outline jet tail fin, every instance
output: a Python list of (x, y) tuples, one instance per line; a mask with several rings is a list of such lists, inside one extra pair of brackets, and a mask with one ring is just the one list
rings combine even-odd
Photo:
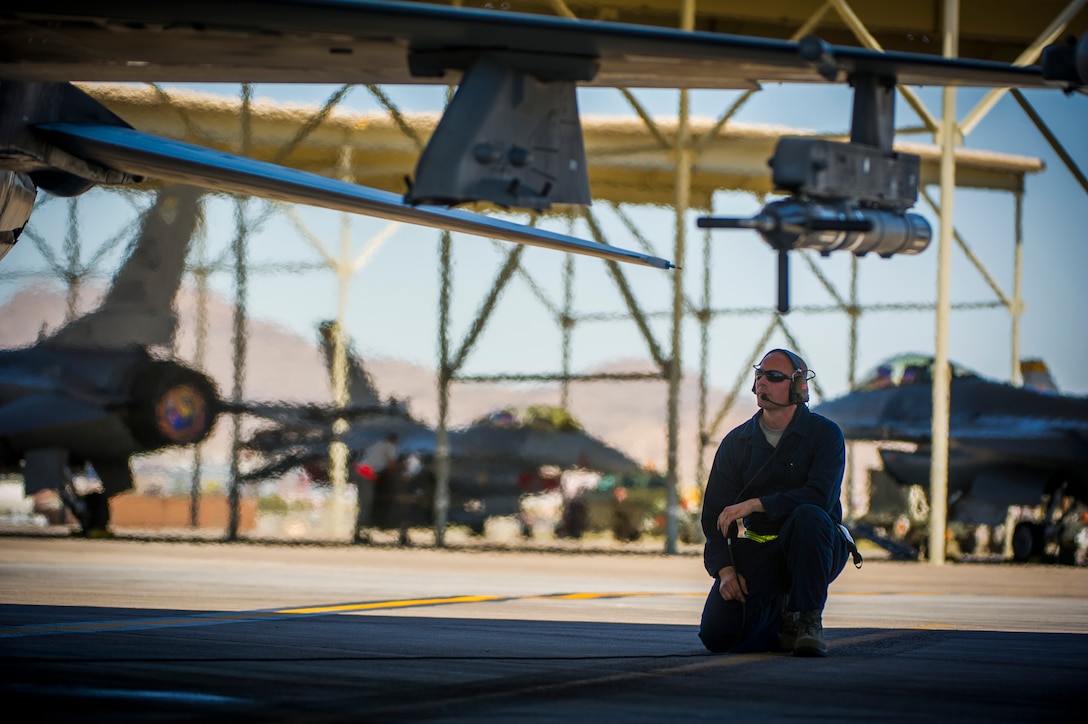
[(1041, 359), (1024, 359), (1020, 363), (1023, 387), (1040, 391), (1057, 393), (1058, 389), (1052, 377), (1047, 364)]
[[(349, 341), (345, 338), (346, 355), (347, 365), (348, 407), (380, 407), (382, 403), (372, 379), (360, 359), (356, 354)], [(334, 362), (334, 330), (337, 324), (335, 321), (325, 321), (320, 326), (321, 343), (331, 381), (333, 377)]]
[(112, 348), (142, 347), (173, 344), (177, 323), (173, 302), (180, 285), (191, 238), (198, 224), (200, 213), (199, 200), (204, 190), (188, 186), (176, 185), (161, 189), (155, 202), (144, 216), (140, 233), (99, 308), (67, 324), (42, 343), (51, 346)]

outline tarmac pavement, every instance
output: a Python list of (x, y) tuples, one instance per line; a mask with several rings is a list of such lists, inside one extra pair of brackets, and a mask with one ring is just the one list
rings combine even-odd
[(622, 721), (855, 719), (866, 720), (936, 719), (1017, 721), (1077, 719), (1085, 707), (1080, 689), (1088, 672), (1088, 569), (987, 563), (932, 565), (868, 559), (860, 571), (849, 566), (833, 585), (824, 620), (832, 656), (812, 660), (779, 654), (709, 655), (696, 638), (699, 613), (711, 583), (697, 554), (594, 554), (456, 549), (161, 542), (144, 539), (90, 540), (6, 535), (0, 538), (0, 684), (10, 721), (174, 722), (191, 721)]

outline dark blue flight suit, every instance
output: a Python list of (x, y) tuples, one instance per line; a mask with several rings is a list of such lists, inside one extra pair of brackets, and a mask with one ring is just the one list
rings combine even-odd
[[(705, 537), (704, 566), (715, 580), (703, 610), (699, 635), (706, 648), (713, 652), (767, 651), (776, 647), (782, 610), (796, 611), (823, 610), (829, 585), (844, 569), (852, 548), (839, 526), (842, 515), (840, 493), (845, 464), (845, 447), (842, 432), (835, 423), (800, 404), (775, 449), (770, 445), (759, 426), (761, 411), (729, 433), (718, 448), (703, 499), (702, 526)], [(745, 528), (758, 535), (778, 537), (765, 543), (738, 537), (735, 525), (727, 539), (717, 528), (717, 517), (726, 506), (758, 496), (766, 511), (745, 518)], [(718, 571), (731, 564), (745, 580), (749, 591), (745, 602), (723, 600), (719, 592)]]

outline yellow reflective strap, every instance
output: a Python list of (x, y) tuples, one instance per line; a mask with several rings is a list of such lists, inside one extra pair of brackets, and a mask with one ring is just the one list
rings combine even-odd
[(751, 530), (745, 529), (743, 537), (747, 539), (752, 540), (758, 543), (765, 543), (779, 538), (777, 534), (771, 535), (762, 535), (752, 532)]

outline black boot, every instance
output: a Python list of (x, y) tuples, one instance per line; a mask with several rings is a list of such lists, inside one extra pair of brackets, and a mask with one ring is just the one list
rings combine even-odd
[(781, 620), (780, 631), (778, 635), (778, 644), (776, 652), (789, 653), (793, 652), (799, 628), (799, 613), (786, 611), (784, 610), (781, 615)]
[(828, 647), (823, 633), (822, 622), (822, 610), (817, 609), (798, 613), (798, 632), (794, 644), (793, 651), (796, 656), (823, 657), (828, 655)]

